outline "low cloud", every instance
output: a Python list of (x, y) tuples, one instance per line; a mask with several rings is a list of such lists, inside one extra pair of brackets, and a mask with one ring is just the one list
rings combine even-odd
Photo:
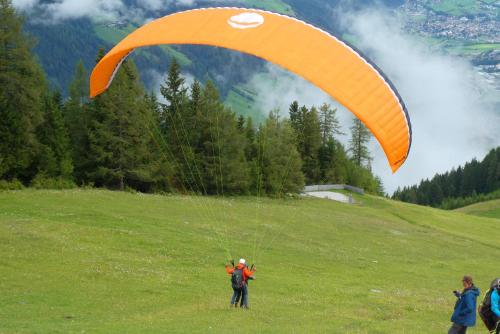
[(13, 0), (13, 4), (15, 8), (25, 11), (30, 10), (38, 4), (39, 0)]
[(86, 18), (99, 22), (109, 22), (121, 20), (125, 17), (132, 17), (132, 11), (137, 11), (137, 9), (128, 7), (124, 4), (122, 0), (59, 0), (51, 2), (47, 2), (39, 0), (14, 0), (13, 4), (17, 9), (27, 13), (29, 15), (33, 13), (33, 17), (29, 18), (33, 22), (47, 24), (55, 24), (67, 20)]
[(424, 44), (417, 39), (402, 32), (400, 23), (387, 12), (372, 12), (346, 17), (346, 24), (354, 35), (360, 48), (367, 53), (384, 71), (396, 86), (408, 108), (413, 127), (413, 143), (409, 158), (403, 167), (393, 176), (390, 172), (385, 157), (378, 144), (372, 145), (375, 156), (373, 167), (375, 173), (382, 177), (387, 190), (392, 192), (397, 186), (414, 184), (425, 178), (429, 178), (438, 172), (444, 172), (476, 157), (481, 159), (489, 149), (500, 145), (500, 116), (495, 110), (495, 106), (489, 99), (494, 93), (468, 62), (464, 60), (430, 51)]
[[(155, 94), (158, 99), (159, 103), (166, 103), (165, 99), (161, 93), (161, 87), (163, 84), (164, 86), (168, 76), (168, 73), (162, 73), (155, 70), (149, 70), (144, 73), (144, 77), (147, 78), (148, 82), (150, 83), (151, 91)], [(181, 75), (184, 80), (184, 87), (189, 90), (192, 85), (196, 79), (194, 76), (184, 71)]]
[[(253, 76), (247, 84), (251, 91), (255, 92), (257, 96), (256, 101), (258, 109), (266, 116), (271, 110), (279, 109), (282, 116), (288, 117), (288, 112), (290, 104), (294, 101), (298, 101), (300, 105), (313, 106), (319, 107), (322, 103), (328, 103), (337, 108), (339, 118), (344, 127), (344, 133), (351, 126), (352, 116), (347, 110), (335, 101), (327, 94), (317, 87), (308, 81), (276, 65), (268, 63), (265, 68), (266, 72)], [(341, 141), (347, 141), (342, 136)]]
[(174, 6), (178, 9), (181, 8), (188, 8), (205, 3), (215, 4), (234, 3), (239, 1), (214, 0), (147, 0), (135, 1), (132, 5), (128, 5), (122, 0), (57, 0), (49, 2), (41, 0), (13, 0), (13, 4), (16, 8), (29, 14), (36, 12), (36, 18), (31, 18), (36, 22), (46, 24), (55, 24), (67, 20), (85, 18), (98, 22), (110, 22), (123, 20), (140, 24), (150, 21), (161, 16)]
[(90, 17), (99, 20), (115, 20), (126, 10), (121, 0), (108, 0), (104, 1), (94, 0), (63, 0), (65, 1), (56, 2), (49, 4), (42, 5), (46, 13), (51, 13), (51, 18), (57, 21), (61, 20), (85, 17)]
[[(413, 143), (409, 158), (405, 164), (396, 174), (392, 174), (385, 156), (379, 144), (374, 139), (370, 145), (374, 159), (372, 167), (375, 174), (381, 176), (386, 190), (391, 193), (399, 186), (414, 184), (439, 172), (444, 172), (465, 163), (475, 157), (482, 158), (489, 149), (500, 145), (500, 116), (490, 98), (495, 94), (469, 63), (464, 60), (432, 51), (416, 38), (403, 32), (399, 23), (390, 13), (372, 11), (368, 13), (359, 13), (345, 17), (345, 26), (354, 37), (359, 48), (365, 53), (381, 68), (396, 86), (408, 108), (413, 128)], [(273, 80), (261, 80), (261, 74), (254, 76), (250, 81), (250, 85), (257, 93), (261, 109), (266, 111), (278, 107), (287, 115), (289, 103), (296, 99), (301, 104), (318, 105), (324, 102), (335, 104), (328, 95), (306, 81), (275, 66), (268, 66), (268, 74)], [(344, 132), (348, 132), (352, 115), (340, 106), (339, 115)], [(345, 144), (349, 138), (346, 136), (340, 139)]]
[(112, 22), (122, 20), (137, 22), (144, 22), (145, 10), (149, 5), (153, 11), (160, 1), (150, 0), (145, 1), (144, 5), (134, 6), (126, 6), (122, 0), (59, 0), (51, 2), (47, 2), (39, 0), (14, 0), (13, 3), (16, 8), (29, 14), (34, 13), (36, 14), (30, 19), (34, 22), (45, 24), (56, 24), (68, 20), (86, 18), (98, 22)]

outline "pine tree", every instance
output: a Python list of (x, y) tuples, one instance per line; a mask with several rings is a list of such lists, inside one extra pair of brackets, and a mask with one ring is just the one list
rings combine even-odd
[(211, 81), (208, 81), (203, 88), (201, 96), (202, 102), (202, 114), (203, 116), (200, 129), (201, 133), (201, 149), (199, 159), (202, 169), (202, 174), (199, 181), (203, 187), (204, 192), (210, 194), (222, 194), (224, 191), (224, 175), (222, 169), (221, 145), (220, 136), (221, 131), (219, 121), (224, 108), (220, 102), (219, 92)]
[(245, 150), (245, 154), (247, 161), (251, 161), (257, 159), (258, 152), (257, 151), (258, 149), (256, 141), (256, 130), (254, 127), (253, 120), (250, 116), (246, 120), (243, 131), (246, 139)]
[(497, 163), (496, 172), (496, 177), (495, 179), (494, 167), (490, 167), (492, 168), (488, 170), (488, 173), (491, 173), (491, 181), (490, 190), (493, 191), (500, 189), (500, 147), (497, 147), (496, 152), (496, 159)]
[(159, 103), (155, 94), (146, 94), (144, 98), (146, 106), (144, 118), (147, 127), (146, 135), (146, 144), (149, 149), (146, 152), (144, 168), (149, 176), (150, 182), (147, 189), (154, 192), (163, 191), (170, 191), (174, 190), (174, 167), (170, 158), (171, 154), (165, 144), (160, 129), (160, 117), (161, 111)]
[(297, 120), (298, 122), (296, 127), (294, 127), (296, 134), (298, 146), (298, 150), (301, 155), (302, 159), (307, 155), (306, 150), (306, 140), (305, 135), (306, 119), (308, 112), (309, 114), (309, 109), (304, 105), (299, 109), (298, 114)]
[(191, 87), (191, 95), (189, 101), (190, 106), (188, 115), (184, 118), (183, 123), (186, 123), (188, 127), (188, 133), (185, 135), (189, 144), (188, 150), (192, 155), (192, 159), (195, 163), (199, 158), (199, 154), (202, 150), (203, 143), (201, 141), (201, 133), (200, 129), (204, 123), (203, 105), (202, 90), (202, 86), (196, 79)]
[(318, 157), (321, 173), (321, 182), (326, 184), (331, 183), (342, 184), (347, 182), (347, 176), (348, 174), (346, 168), (348, 159), (344, 148), (342, 144), (331, 137), (328, 142), (319, 149)]
[(429, 203), (433, 206), (438, 206), (442, 203), (443, 199), (443, 194), (442, 189), (439, 183), (437, 182), (431, 182), (431, 183), (429, 191), (430, 198), (429, 199)]
[(492, 149), (483, 162), (485, 163), (486, 175), (485, 181), (486, 185), (486, 192), (492, 192), (500, 188), (500, 148)]
[(351, 128), (351, 139), (349, 143), (349, 151), (351, 154), (352, 159), (356, 165), (360, 167), (364, 166), (369, 167), (372, 160), (367, 145), (369, 141), (371, 136), (369, 131), (359, 119), (355, 118), (353, 126)]
[[(189, 138), (185, 138), (185, 123), (187, 123), (187, 116), (193, 108), (189, 108), (187, 94), (188, 90), (185, 86), (185, 81), (181, 74), (181, 68), (177, 61), (173, 58), (170, 64), (168, 74), (165, 82), (160, 89), (162, 95), (168, 103), (162, 105), (161, 121), (162, 129), (170, 144), (173, 151), (178, 152), (181, 146), (185, 141), (189, 141)], [(195, 93), (199, 98), (199, 85), (195, 89)], [(181, 156), (178, 156), (179, 160), (183, 160)]]
[(290, 124), (296, 135), (296, 146), (302, 157), (304, 154), (304, 120), (305, 116), (309, 111), (306, 106), (299, 107), (298, 101), (294, 101), (290, 106), (289, 110)]
[(177, 187), (184, 191), (192, 191), (202, 193), (206, 192), (204, 191), (197, 161), (196, 153), (199, 149), (201, 137), (197, 129), (200, 124), (196, 124), (201, 120), (201, 88), (197, 80), (191, 88), (191, 99), (188, 98), (188, 90), (185, 86), (185, 81), (181, 74), (181, 70), (180, 66), (175, 59), (172, 59), (167, 77), (165, 82), (160, 89), (162, 96), (166, 99), (166, 104), (161, 104), (160, 122), (160, 126), (163, 136), (165, 142), (174, 159), (174, 164), (176, 169), (175, 176)]
[(254, 127), (252, 118), (248, 117), (245, 124), (245, 128), (243, 129), (245, 138), (245, 158), (247, 163), (249, 176), (249, 188), (251, 192), (257, 195), (260, 195), (261, 180), (261, 176), (259, 166), (261, 159), (261, 153), (259, 150), (259, 146), (257, 142), (257, 133)]
[(149, 146), (151, 142), (151, 136), (143, 133), (151, 127), (145, 95), (135, 67), (132, 61), (128, 60), (123, 63), (108, 91), (97, 97), (93, 100), (89, 126), (89, 156), (91, 160), (88, 173), (88, 178), (98, 186), (105, 186), (122, 190), (128, 187), (146, 191), (155, 181), (151, 171), (149, 159), (150, 155)]
[(70, 91), (70, 99), (76, 101), (74, 102), (81, 106), (89, 102), (89, 87), (88, 74), (86, 70), (82, 60), (81, 60), (76, 64), (75, 74), (73, 80), (70, 84), (69, 93)]
[(302, 131), (302, 120), (301, 115), (299, 109), (299, 105), (297, 101), (293, 101), (290, 106), (289, 109), (289, 114), (290, 122), (292, 127), (296, 132), (297, 133), (301, 133)]
[(454, 187), (456, 192), (454, 197), (461, 197), (462, 195), (463, 174), (463, 170), (462, 166), (459, 166), (453, 176), (452, 181), (454, 183)]
[(331, 139), (335, 139), (335, 135), (345, 135), (341, 130), (340, 123), (336, 114), (338, 109), (330, 107), (332, 106), (324, 102), (319, 109), (320, 128), (322, 141), (323, 146), (327, 145), (328, 141)]
[(461, 192), (461, 196), (464, 197), (471, 196), (473, 193), (478, 191), (477, 187), (478, 175), (477, 177), (478, 162), (475, 158), (473, 160), (465, 164), (463, 171), (463, 179)]
[(34, 164), (40, 147), (36, 135), (36, 130), (43, 120), (42, 112), (43, 106), (43, 97), (46, 91), (43, 72), (31, 52), (34, 42), (24, 34), (22, 20), (13, 7), (10, 0), (0, 0), (0, 134), (0, 178), (10, 179), (18, 178), (27, 183), (37, 172), (37, 168)]
[(313, 107), (309, 110), (306, 106), (299, 107), (298, 102), (294, 101), (290, 106), (289, 110), (290, 120), (290, 124), (295, 133), (296, 141), (296, 146), (303, 162), (302, 166), (305, 177), (308, 184), (316, 183), (320, 181), (321, 175), (320, 165), (318, 159), (319, 150), (321, 145), (321, 132), (318, 113), (315, 107)]
[(62, 99), (60, 94), (58, 92), (51, 94), (47, 94), (44, 98), (44, 120), (37, 132), (41, 146), (41, 150), (38, 159), (38, 169), (42, 176), (54, 178), (72, 179), (73, 165), (71, 156), (70, 141), (62, 114)]
[(169, 67), (168, 78), (167, 76), (166, 84), (161, 87), (161, 92), (162, 94), (168, 102), (168, 106), (169, 110), (175, 110), (175, 108), (179, 108), (185, 101), (187, 90), (185, 86), (185, 81), (181, 74), (181, 68), (179, 64), (175, 58), (173, 58)]
[(88, 76), (82, 61), (80, 61), (76, 67), (74, 76), (69, 89), (70, 94), (69, 98), (64, 105), (63, 110), (64, 119), (70, 140), (75, 179), (80, 183), (86, 182), (85, 172), (89, 158), (88, 156), (89, 148), (88, 134), (89, 92)]
[(238, 118), (237, 123), (237, 127), (239, 131), (244, 131), (245, 127), (245, 119), (243, 115), (239, 115)]
[(236, 118), (235, 114), (225, 109), (220, 99), (219, 93), (212, 82), (208, 80), (202, 92), (202, 101), (204, 120), (201, 130), (203, 134), (202, 136), (203, 149), (201, 159), (204, 173), (203, 183), (207, 192), (213, 194), (244, 193), (248, 192), (249, 187), (248, 170), (245, 157), (245, 138), (242, 132), (238, 131)]
[(321, 146), (319, 150), (318, 157), (321, 183), (332, 183), (330, 182), (341, 183), (345, 178), (345, 172), (340, 170), (342, 169), (341, 164), (345, 164), (345, 161), (341, 162), (340, 160), (343, 159), (342, 152), (337, 149), (337, 141), (335, 140), (335, 136), (344, 134), (341, 130), (340, 124), (336, 115), (337, 109), (332, 109), (329, 104), (323, 103), (319, 110), (319, 118), (321, 137)]
[(258, 134), (258, 140), (262, 157), (261, 161), (259, 165), (263, 188), (265, 193), (276, 196), (282, 196), (287, 193), (298, 193), (303, 190), (304, 182), (304, 176), (302, 172), (301, 159), (296, 147), (296, 136), (290, 122), (285, 121), (281, 121), (276, 113), (272, 112), (261, 129)]
[(315, 184), (319, 183), (321, 175), (320, 174), (320, 167), (318, 159), (319, 150), (321, 146), (321, 132), (317, 108), (313, 107), (311, 109), (303, 113), (303, 148), (302, 153), (303, 169), (306, 180), (309, 184)]

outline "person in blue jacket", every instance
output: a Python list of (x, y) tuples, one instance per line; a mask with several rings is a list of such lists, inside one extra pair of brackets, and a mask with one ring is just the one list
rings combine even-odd
[(476, 308), (477, 298), (480, 293), (479, 289), (475, 287), (471, 276), (463, 276), (462, 282), (464, 289), (462, 292), (454, 291), (455, 296), (458, 298), (455, 307), (451, 320), (453, 323), (447, 334), (465, 334), (468, 327), (474, 326), (476, 321)]
[(491, 310), (495, 319), (494, 320), (497, 324), (496, 330), (495, 334), (500, 334), (500, 281), (499, 281), (491, 294)]

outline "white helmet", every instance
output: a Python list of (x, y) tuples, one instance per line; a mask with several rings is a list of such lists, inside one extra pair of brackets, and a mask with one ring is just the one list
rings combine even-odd
[(245, 259), (241, 258), (239, 261), (240, 264), (245, 264), (246, 263)]

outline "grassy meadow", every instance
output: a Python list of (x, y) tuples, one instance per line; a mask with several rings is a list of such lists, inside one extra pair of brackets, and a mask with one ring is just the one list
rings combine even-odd
[(457, 209), (456, 211), (479, 216), (494, 218), (500, 219), (500, 199), (496, 199), (498, 200), (493, 200), (474, 204), (466, 207)]
[[(356, 197), (358, 204), (348, 205), (322, 199), (304, 199), (212, 198), (150, 195), (93, 190), (46, 191), (24, 190), (0, 192), (0, 333), (439, 333), (446, 333), (455, 298), (450, 291), (460, 288), (461, 275), (471, 273), (482, 290), (496, 276), (500, 276), (496, 263), (500, 252), (500, 219), (482, 217), (416, 206), (365, 195)], [(250, 310), (229, 309), (229, 299), (232, 291), (224, 266), (226, 259), (240, 256), (257, 265), (256, 280), (250, 283)], [(484, 333), (484, 326), (480, 323), (468, 333)]]

